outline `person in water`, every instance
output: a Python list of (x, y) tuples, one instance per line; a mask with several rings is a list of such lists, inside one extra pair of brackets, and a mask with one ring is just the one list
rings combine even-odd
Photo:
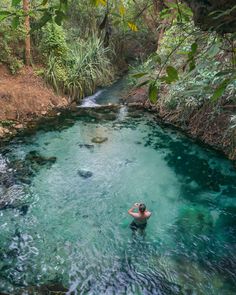
[[(147, 224), (147, 220), (150, 218), (151, 214), (151, 212), (147, 210), (146, 209), (146, 205), (142, 203), (136, 203), (128, 210), (128, 214), (130, 214), (134, 219), (130, 225), (130, 228), (135, 231), (139, 229), (144, 230)], [(138, 211), (139, 212), (133, 212), (137, 207)]]

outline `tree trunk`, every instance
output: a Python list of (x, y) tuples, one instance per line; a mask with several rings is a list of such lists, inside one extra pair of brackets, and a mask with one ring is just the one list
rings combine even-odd
[(26, 14), (24, 23), (25, 27), (26, 34), (25, 41), (25, 63), (26, 65), (30, 65), (31, 63), (31, 52), (30, 35), (30, 19), (28, 14), (29, 12), (29, 0), (23, 0), (23, 9), (25, 13)]

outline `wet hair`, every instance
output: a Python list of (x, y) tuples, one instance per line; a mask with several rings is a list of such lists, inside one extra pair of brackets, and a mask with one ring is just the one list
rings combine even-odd
[(143, 211), (144, 213), (146, 209), (146, 205), (143, 203), (142, 202), (139, 206), (139, 211), (143, 213)]

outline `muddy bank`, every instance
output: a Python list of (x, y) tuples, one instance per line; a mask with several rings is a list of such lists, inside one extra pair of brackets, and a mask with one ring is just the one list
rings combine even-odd
[(24, 128), (27, 122), (33, 120), (37, 117), (44, 116), (50, 111), (56, 108), (64, 108), (68, 106), (69, 102), (67, 98), (59, 95), (56, 95), (53, 90), (46, 85), (42, 78), (39, 78), (32, 67), (24, 67), (19, 74), (15, 75), (10, 74), (6, 67), (1, 65), (0, 68), (0, 138), (7, 135), (11, 135)]
[(224, 103), (213, 109), (212, 104), (205, 104), (200, 108), (191, 110), (184, 108), (171, 110), (166, 107), (159, 101), (155, 106), (147, 102), (147, 96), (148, 98), (147, 90), (142, 88), (132, 90), (126, 98), (124, 98), (124, 103), (131, 105), (137, 104), (155, 112), (160, 123), (167, 124), (185, 132), (189, 136), (223, 153), (227, 157), (232, 160), (236, 160), (236, 128), (232, 129), (230, 120), (232, 115), (235, 115), (236, 111), (236, 104), (232, 104), (228, 105)]

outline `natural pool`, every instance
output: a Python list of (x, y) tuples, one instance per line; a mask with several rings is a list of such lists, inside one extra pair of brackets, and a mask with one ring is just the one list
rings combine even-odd
[[(38, 294), (28, 286), (56, 285), (64, 286), (70, 294), (194, 294), (234, 295), (236, 290), (236, 174), (232, 164), (213, 151), (200, 147), (178, 132), (160, 127), (150, 114), (142, 114), (141, 118), (132, 118), (123, 110), (114, 121), (99, 120), (86, 116), (75, 118), (65, 117), (60, 119), (54, 129), (48, 130), (41, 129), (34, 135), (17, 139), (2, 151), (4, 155), (0, 159), (1, 174), (11, 174), (16, 163), (30, 162), (30, 152), (35, 151), (45, 157), (57, 157), (49, 164), (39, 166), (35, 160), (27, 169), (32, 172), (25, 178), (17, 179), (17, 174), (9, 181), (1, 184), (1, 193), (21, 194), (21, 206), (12, 206), (0, 211), (0, 292), (11, 294)], [(132, 220), (126, 213), (133, 203), (143, 201), (153, 213), (146, 230), (146, 236), (138, 235), (132, 236), (129, 224)], [(92, 143), (91, 139), (98, 136), (107, 137), (108, 140), (100, 144)], [(91, 172), (83, 175), (80, 171)], [(10, 169), (11, 163), (15, 163)]]

